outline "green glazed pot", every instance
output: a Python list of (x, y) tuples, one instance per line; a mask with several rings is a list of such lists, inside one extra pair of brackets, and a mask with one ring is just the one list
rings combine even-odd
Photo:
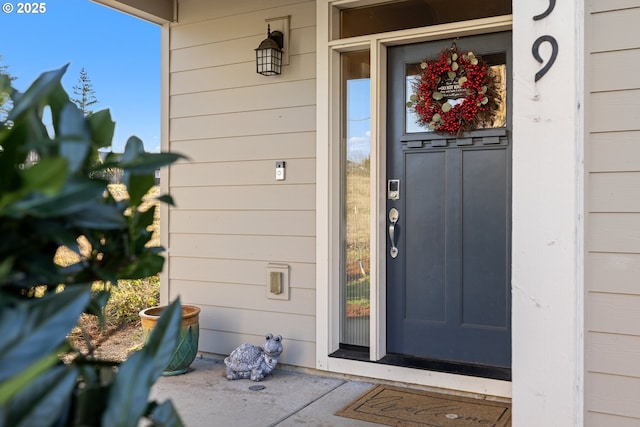
[[(199, 318), (200, 308), (195, 306), (182, 305), (182, 320), (178, 344), (169, 363), (165, 369), (162, 375), (166, 376), (179, 375), (187, 372), (191, 364), (195, 359), (198, 350), (199, 332)], [(139, 313), (142, 325), (144, 341), (146, 343), (150, 334), (161, 314), (166, 309), (166, 305), (144, 309)]]

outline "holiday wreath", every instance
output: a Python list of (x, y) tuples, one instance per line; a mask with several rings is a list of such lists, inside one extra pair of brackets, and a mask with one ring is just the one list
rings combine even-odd
[(454, 42), (451, 48), (443, 50), (437, 59), (425, 60), (420, 65), (420, 74), (413, 87), (414, 92), (406, 106), (414, 109), (418, 117), (418, 124), (428, 126), (429, 130), (440, 132), (446, 132), (453, 135), (476, 129), (489, 121), (498, 107), (496, 83), (496, 78), (483, 60), (472, 52), (460, 54)]

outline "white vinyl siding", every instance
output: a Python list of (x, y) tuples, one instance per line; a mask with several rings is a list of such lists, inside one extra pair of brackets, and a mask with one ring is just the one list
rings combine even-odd
[[(169, 149), (189, 157), (171, 167), (168, 176), (168, 189), (178, 204), (168, 212), (168, 296), (172, 299), (180, 295), (184, 303), (200, 306), (200, 351), (226, 355), (243, 342), (261, 345), (267, 332), (284, 336), (282, 363), (315, 368), (315, 264), (316, 260), (315, 211), (315, 118), (316, 114), (315, 53), (315, 2), (298, 0), (276, 1), (247, 0), (230, 2), (180, 0), (177, 21), (169, 29)], [(283, 67), (283, 75), (270, 77), (258, 75), (255, 70), (255, 49), (268, 32), (265, 19), (290, 16), (290, 65)], [(290, 300), (267, 299), (267, 267), (269, 263), (289, 264)], [(286, 161), (286, 180), (275, 181), (275, 161)]]
[(640, 66), (640, 0), (595, 0), (587, 5), (587, 73), (589, 77), (587, 89), (587, 209), (586, 316), (586, 346), (585, 363), (586, 369), (585, 426), (624, 426), (640, 425), (640, 408), (637, 403), (640, 393), (640, 283), (640, 101), (640, 74), (634, 71)]

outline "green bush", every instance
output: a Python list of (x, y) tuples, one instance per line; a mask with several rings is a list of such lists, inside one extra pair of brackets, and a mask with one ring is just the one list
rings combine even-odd
[(127, 280), (120, 280), (117, 285), (110, 288), (111, 296), (105, 307), (105, 315), (107, 323), (120, 325), (120, 324), (133, 322), (139, 320), (139, 313), (141, 310), (159, 305), (159, 280), (158, 275), (143, 279)]
[[(0, 93), (9, 93), (13, 107), (6, 120), (0, 126), (0, 426), (24, 427), (35, 426), (74, 426), (137, 427), (143, 417), (158, 426), (182, 426), (181, 422), (171, 402), (148, 402), (150, 388), (168, 364), (177, 343), (181, 317), (180, 301), (175, 301), (165, 310), (144, 347), (121, 364), (97, 359), (72, 347), (67, 336), (83, 313), (102, 315), (115, 287), (98, 292), (91, 291), (94, 282), (116, 283), (121, 280), (142, 281), (159, 273), (163, 266), (162, 248), (152, 244), (152, 226), (157, 206), (145, 207), (144, 199), (155, 183), (154, 171), (177, 160), (180, 156), (169, 153), (145, 153), (142, 141), (134, 137), (129, 138), (122, 157), (109, 156), (104, 163), (98, 162), (98, 149), (111, 145), (115, 125), (106, 109), (85, 117), (61, 86), (64, 68), (42, 74), (23, 94), (14, 89), (8, 76), (0, 75)], [(120, 200), (114, 198), (100, 172), (109, 168), (121, 168), (128, 198)], [(55, 262), (59, 249), (64, 247), (78, 255), (67, 264)], [(157, 201), (172, 203), (171, 197), (158, 196)], [(45, 113), (51, 118), (51, 126), (42, 121)]]

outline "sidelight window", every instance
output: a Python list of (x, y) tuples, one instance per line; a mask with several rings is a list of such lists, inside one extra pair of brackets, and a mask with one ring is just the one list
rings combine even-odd
[(341, 343), (358, 346), (369, 346), (370, 274), (370, 161), (371, 148), (370, 133), (371, 126), (370, 109), (370, 57), (368, 51), (342, 53), (342, 84), (341, 88), (342, 118), (341, 152), (342, 218), (341, 240), (342, 244), (341, 281)]

